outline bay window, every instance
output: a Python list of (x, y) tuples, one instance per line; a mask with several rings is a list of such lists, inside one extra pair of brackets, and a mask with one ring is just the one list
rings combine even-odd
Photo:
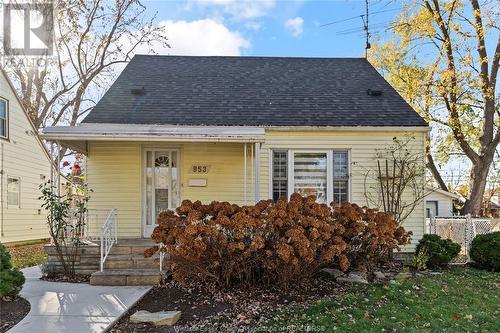
[(272, 199), (276, 200), (284, 196), (288, 197), (295, 192), (304, 196), (315, 195), (318, 202), (325, 203), (335, 202), (339, 204), (349, 200), (349, 155), (348, 151), (332, 150), (319, 151), (309, 150), (277, 150), (272, 152), (272, 179), (271, 183), (272, 189)]

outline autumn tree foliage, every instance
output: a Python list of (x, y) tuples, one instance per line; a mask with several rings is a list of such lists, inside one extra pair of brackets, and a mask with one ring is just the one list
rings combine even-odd
[(85, 1), (75, 0), (52, 0), (54, 20), (54, 55), (44, 55), (37, 64), (29, 62), (29, 55), (17, 57), (22, 61), (9, 63), (5, 68), (16, 87), (23, 105), (37, 129), (48, 126), (65, 125), (75, 126), (93, 107), (100, 96), (110, 85), (119, 72), (118, 66), (124, 66), (137, 51), (153, 53), (151, 46), (153, 42), (168, 47), (165, 29), (154, 24), (155, 16), (148, 15), (145, 7), (139, 0), (118, 0), (114, 1), (92, 0)]
[(494, 165), (500, 141), (500, 119), (497, 77), (500, 64), (500, 38), (498, 22), (498, 1), (460, 0), (413, 0), (402, 3), (403, 9), (392, 24), (390, 39), (374, 43), (369, 55), (370, 62), (380, 71), (397, 91), (435, 128), (432, 139), (435, 145), (427, 145), (427, 166), (442, 189), (448, 190), (447, 186), (437, 166), (457, 156), (465, 158), (470, 162), (471, 167), (468, 179), (469, 189), (462, 213), (470, 213), (475, 216), (479, 215), (489, 173)]
[[(315, 195), (304, 198), (294, 193), (289, 200), (281, 199), (276, 202), (264, 199), (253, 206), (240, 206), (224, 202), (213, 202), (209, 205), (185, 200), (176, 212), (168, 211), (161, 213), (158, 220), (159, 224), (151, 236), (155, 242), (165, 244), (164, 250), (169, 254), (173, 278), (181, 282), (196, 280), (213, 282), (221, 286), (228, 286), (241, 283), (261, 283), (266, 285), (275, 284), (285, 285), (314, 275), (323, 267), (339, 266), (344, 272), (352, 268), (368, 270), (376, 263), (387, 258), (388, 253), (409, 241), (409, 234), (389, 214), (348, 203), (334, 209), (326, 204), (317, 203)], [(158, 246), (146, 251), (145, 255), (150, 256), (159, 250)]]

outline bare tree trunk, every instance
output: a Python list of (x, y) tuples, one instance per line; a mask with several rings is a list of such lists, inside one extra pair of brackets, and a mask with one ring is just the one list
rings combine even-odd
[(493, 154), (488, 154), (482, 159), (480, 159), (478, 163), (474, 164), (471, 171), (470, 188), (469, 199), (467, 199), (462, 209), (462, 215), (469, 214), (473, 216), (479, 216), (483, 199), (486, 186), (488, 173), (493, 160)]
[(431, 172), (433, 176), (433, 178), (437, 181), (440, 188), (445, 191), (449, 191), (437, 168), (430, 150), (430, 143), (431, 142), (427, 141), (426, 146), (426, 160), (427, 158), (426, 166)]

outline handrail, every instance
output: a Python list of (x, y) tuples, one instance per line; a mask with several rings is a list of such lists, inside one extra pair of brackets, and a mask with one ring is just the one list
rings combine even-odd
[(166, 254), (166, 252), (164, 250), (165, 246), (164, 243), (160, 243), (159, 245), (159, 249), (160, 265), (160, 272), (163, 271), (163, 261)]
[(109, 212), (105, 222), (101, 228), (100, 247), (100, 271), (102, 272), (104, 268), (104, 263), (113, 245), (117, 243), (117, 210), (113, 208)]

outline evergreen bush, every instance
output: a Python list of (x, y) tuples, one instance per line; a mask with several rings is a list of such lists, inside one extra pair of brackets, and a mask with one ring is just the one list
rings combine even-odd
[(13, 269), (11, 261), (11, 257), (9, 253), (4, 246), (0, 243), (0, 298), (7, 296), (14, 296), (18, 294), (24, 284), (25, 280), (23, 273), (16, 269)]

